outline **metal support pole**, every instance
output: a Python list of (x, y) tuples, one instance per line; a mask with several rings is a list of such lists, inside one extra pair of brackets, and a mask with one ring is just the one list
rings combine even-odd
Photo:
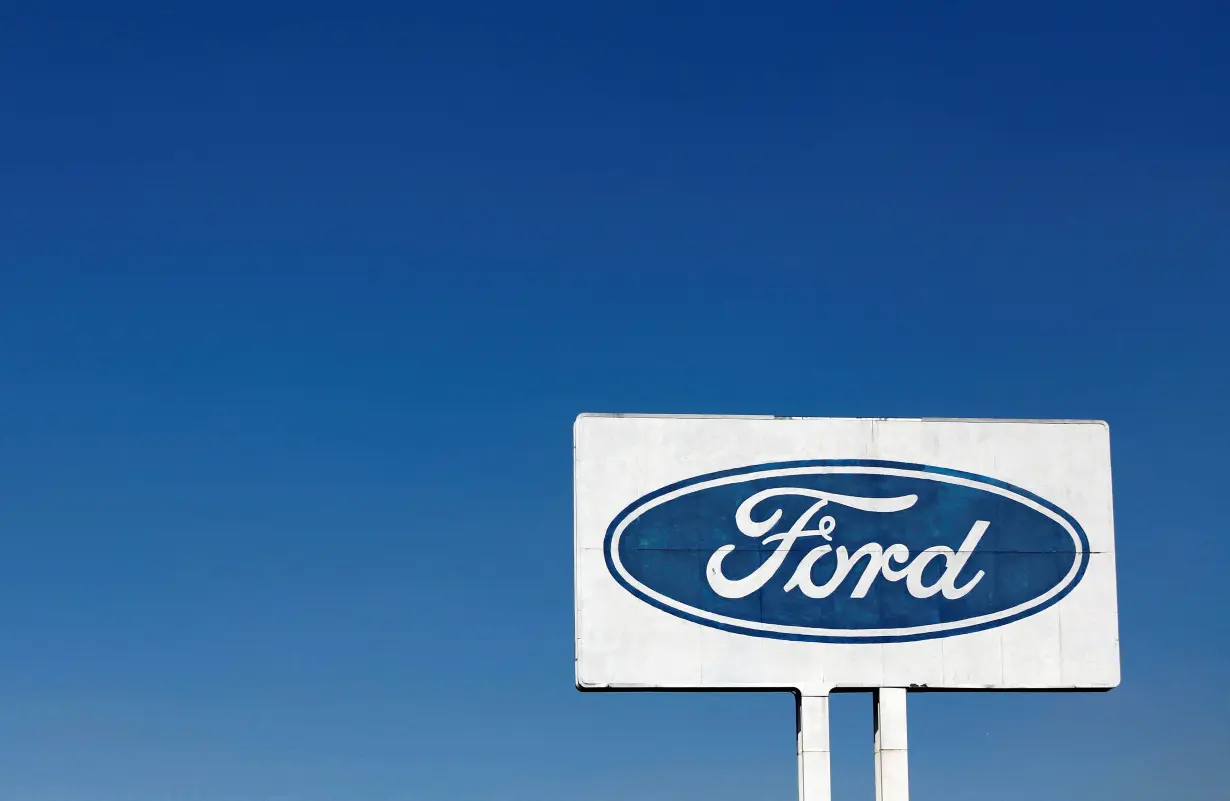
[(829, 696), (809, 696), (799, 695), (797, 705), (797, 713), (799, 793), (800, 801), (831, 801), (829, 726)]
[(909, 801), (908, 767), (907, 718), (906, 706), (907, 692), (905, 688), (882, 688), (873, 693), (875, 731), (876, 801)]

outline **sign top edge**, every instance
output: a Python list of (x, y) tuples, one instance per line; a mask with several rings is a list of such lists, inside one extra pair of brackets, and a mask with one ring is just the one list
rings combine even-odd
[(609, 419), (629, 418), (636, 419), (705, 419), (728, 420), (767, 420), (881, 422), (936, 422), (1030, 424), (1097, 425), (1109, 428), (1109, 422), (1099, 419), (1061, 418), (969, 418), (947, 417), (868, 417), (763, 415), (638, 413), (582, 413), (577, 415), (576, 421), (590, 418)]

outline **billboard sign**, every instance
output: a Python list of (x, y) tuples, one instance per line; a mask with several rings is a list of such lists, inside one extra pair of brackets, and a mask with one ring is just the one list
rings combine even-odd
[(1119, 682), (1118, 644), (1108, 428), (1097, 421), (920, 420), (582, 415), (575, 424), (575, 539), (576, 681), (581, 689), (783, 688), (819, 694), (842, 688), (1015, 689), (1109, 689)]

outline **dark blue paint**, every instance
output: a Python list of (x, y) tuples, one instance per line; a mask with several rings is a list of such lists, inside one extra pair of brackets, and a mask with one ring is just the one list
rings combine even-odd
[[(1087, 564), (1088, 541), (1079, 523), (1059, 507), (1023, 489), (992, 478), (930, 466), (866, 460), (827, 460), (756, 465), (697, 477), (662, 488), (635, 501), (609, 525), (605, 545), (608, 570), (627, 590), (660, 609), (701, 624), (757, 636), (833, 642), (892, 642), (948, 636), (1002, 625), (1039, 612), (1060, 600), (1080, 582)], [(960, 575), (958, 585), (984, 570), (983, 579), (964, 597), (949, 600), (940, 593), (924, 600), (910, 595), (904, 582), (878, 577), (864, 599), (850, 596), (868, 561), (862, 559), (832, 595), (821, 599), (782, 590), (805, 554), (826, 542), (816, 536), (797, 540), (783, 565), (761, 589), (741, 599), (724, 598), (713, 591), (704, 575), (709, 557), (723, 544), (737, 545), (722, 566), (727, 578), (740, 578), (752, 572), (778, 547), (744, 535), (735, 526), (735, 511), (743, 501), (760, 490), (788, 485), (865, 497), (919, 496), (912, 508), (892, 513), (865, 512), (831, 504), (823, 512), (837, 519), (831, 547), (846, 546), (851, 553), (867, 542), (906, 545), (912, 558), (930, 546), (945, 545), (956, 550), (977, 520), (991, 523)], [(782, 468), (820, 466), (897, 468), (914, 471), (919, 475), (815, 474), (750, 479), (686, 493), (633, 518), (617, 543), (621, 564), (639, 583), (693, 608), (745, 621), (851, 632), (847, 635), (789, 635), (709, 621), (643, 594), (621, 576), (612, 563), (612, 542), (616, 529), (647, 502), (677, 490), (721, 478)], [(1079, 571), (1072, 581), (1046, 602), (998, 620), (935, 632), (858, 637), (860, 629), (908, 629), (936, 623), (953, 624), (1008, 610), (1039, 597), (1060, 584), (1079, 558)], [(941, 481), (940, 475), (960, 477), (1009, 490), (1054, 512), (1072, 526), (1081, 542), (1079, 552), (1070, 533), (1054, 519), (1018, 501), (990, 491)], [(811, 498), (777, 497), (758, 508), (757, 520), (779, 507), (784, 514), (772, 533), (785, 530), (811, 505)], [(833, 575), (837, 562), (831, 553), (817, 563), (811, 577), (818, 585)], [(932, 584), (944, 570), (945, 560), (935, 559), (924, 573), (924, 584)]]

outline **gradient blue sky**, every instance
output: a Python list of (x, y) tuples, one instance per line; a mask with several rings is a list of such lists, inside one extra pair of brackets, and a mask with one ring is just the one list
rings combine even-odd
[[(911, 698), (912, 781), (916, 800), (1223, 799), (1230, 730), (1226, 488), (1230, 258), (1230, 19), (1221, 3), (767, 3), (572, 3), (8, 2), (0, 13), (0, 799), (16, 801), (787, 801), (795, 798), (793, 698), (784, 694), (577, 694), (572, 683), (570, 423), (582, 411), (1106, 418), (1113, 426), (1124, 685), (1105, 695), (937, 695)], [(870, 699), (859, 694), (834, 701), (836, 798), (872, 798)]]

